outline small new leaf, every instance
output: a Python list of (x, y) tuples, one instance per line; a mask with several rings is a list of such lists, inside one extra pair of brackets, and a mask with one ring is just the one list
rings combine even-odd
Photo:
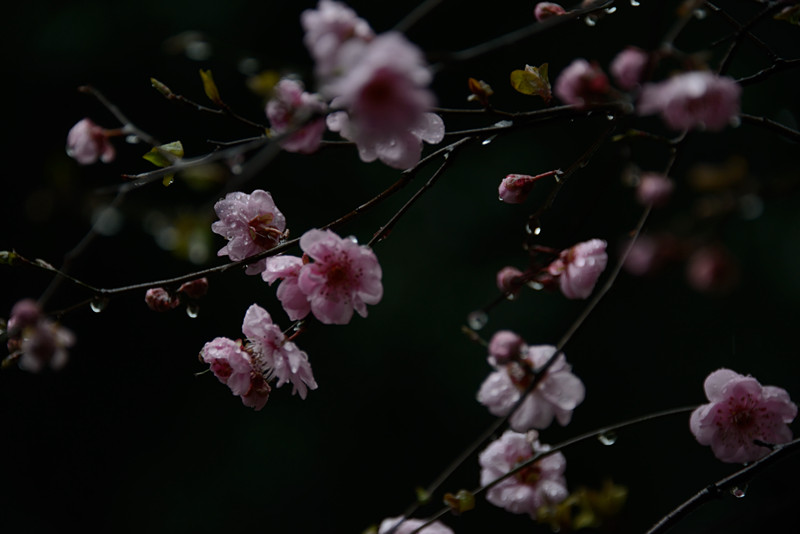
[(171, 165), (177, 160), (183, 157), (184, 153), (184, 150), (180, 141), (176, 141), (155, 147), (143, 156), (144, 159), (152, 163), (158, 167), (166, 167)]
[(774, 19), (786, 21), (792, 24), (796, 25), (800, 25), (800, 5), (795, 5), (793, 6), (786, 7), (774, 16)]
[(150, 80), (152, 86), (163, 95), (168, 98), (172, 98), (174, 95), (170, 88), (158, 80), (151, 77)]
[(0, 251), (0, 264), (13, 265), (16, 263), (18, 256), (15, 252), (11, 251)]
[(214, 103), (221, 106), (223, 105), (218, 89), (213, 79), (211, 71), (200, 69), (199, 73), (202, 79), (205, 93), (210, 100)]
[(524, 70), (513, 70), (510, 76), (510, 81), (513, 88), (520, 93), (528, 95), (538, 95), (548, 104), (552, 98), (551, 85), (548, 78), (548, 64), (545, 63), (539, 67), (534, 67), (527, 64)]
[(458, 491), (456, 495), (447, 492), (444, 497), (444, 503), (450, 507), (452, 513), (456, 515), (472, 510), (475, 506), (475, 498), (473, 493), (463, 489)]
[(468, 85), (471, 95), (468, 97), (468, 101), (479, 101), (484, 107), (488, 107), (489, 104), (488, 99), (494, 93), (490, 85), (482, 80), (478, 80), (474, 78), (468, 78)]

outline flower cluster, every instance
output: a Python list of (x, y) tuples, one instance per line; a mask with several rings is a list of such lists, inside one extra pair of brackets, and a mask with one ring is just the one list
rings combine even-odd
[(305, 42), (316, 62), (316, 71), (323, 95), (330, 100), (332, 109), (342, 109), (327, 116), (327, 127), (356, 144), (362, 161), (368, 162), (379, 159), (391, 167), (403, 169), (413, 166), (420, 160), (422, 142), (439, 143), (445, 134), (442, 119), (429, 111), (435, 100), (433, 94), (427, 89), (432, 77), (420, 50), (399, 33), (391, 32), (375, 36), (368, 24), (358, 17), (349, 8), (331, 0), (321, 0), (317, 9), (304, 11), (302, 21), (306, 33)]
[[(218, 256), (229, 256), (232, 261), (240, 261), (274, 247), (284, 235), (286, 226), (285, 217), (277, 208), (269, 192), (256, 190), (249, 194), (234, 191), (215, 204), (214, 208), (219, 220), (213, 223), (211, 227), (212, 231), (228, 239), (228, 243), (218, 251)], [(251, 274), (260, 274), (264, 269), (265, 261), (261, 260), (248, 266), (246, 273)]]
[[(534, 379), (536, 370), (540, 368), (555, 354), (556, 348), (548, 345), (528, 346), (515, 334), (505, 331), (496, 333), (489, 345), (489, 363), (495, 368), (481, 386), (477, 396), (478, 401), (486, 406), (493, 415), (500, 416), (508, 415)], [(571, 367), (561, 352), (535, 388), (529, 392), (509, 420), (512, 429), (522, 432), (535, 428), (542, 429), (550, 425), (555, 417), (562, 426), (570, 422), (573, 410), (584, 400), (585, 388), (580, 379), (571, 372)]]
[(744, 463), (755, 461), (769, 453), (768, 445), (786, 443), (792, 440), (792, 433), (788, 425), (796, 417), (798, 409), (784, 389), (773, 386), (763, 386), (753, 377), (741, 375), (729, 369), (720, 369), (708, 375), (703, 386), (709, 403), (698, 408), (691, 414), (690, 428), (700, 445), (710, 445), (715, 456), (723, 462)]
[(7, 326), (8, 330), (8, 340), (7, 345), (11, 358), (18, 358), (19, 365), (22, 369), (33, 372), (38, 372), (47, 367), (57, 370), (63, 368), (67, 361), (68, 355), (67, 349), (74, 344), (75, 338), (71, 331), (45, 317), (39, 305), (31, 299), (25, 299), (18, 302), (13, 306)]
[(288, 134), (288, 137), (281, 141), (281, 147), (289, 152), (312, 153), (319, 148), (325, 128), (325, 121), (322, 115), (327, 108), (318, 96), (304, 91), (302, 83), (294, 79), (284, 78), (275, 86), (272, 98), (267, 102), (266, 113), (271, 125), (272, 133), (276, 135)]
[[(541, 508), (556, 505), (568, 497), (565, 477), (566, 459), (559, 451), (530, 464), (490, 488), (487, 493), (487, 500), (497, 506), (517, 514), (529, 514), (532, 519), (536, 518)], [(500, 438), (490, 444), (478, 457), (481, 468), (481, 484), (486, 485), (509, 473), (513, 469), (533, 457), (535, 453), (543, 453), (550, 450), (549, 446), (539, 443), (537, 431), (531, 431), (525, 434), (507, 430)]]
[(341, 238), (332, 231), (312, 229), (300, 238), (300, 245), (305, 254), (303, 258), (284, 256), (268, 258), (262, 277), (269, 285), (280, 279), (277, 295), (289, 317), (294, 320), (302, 319), (310, 312), (324, 324), (346, 324), (351, 320), (354, 310), (363, 317), (367, 316), (366, 304), (375, 305), (381, 300), (383, 293), (381, 280), (382, 270), (374, 253), (369, 247), (361, 246), (352, 238)]
[(271, 390), (268, 381), (277, 377), (276, 388), (290, 382), (293, 387), (293, 393), (298, 393), (304, 400), (308, 390), (317, 388), (306, 353), (302, 351), (292, 342), (286, 339), (280, 328), (274, 324), (268, 312), (254, 303), (247, 311), (243, 323), (242, 330), (248, 340), (245, 345), (239, 340), (219, 337), (205, 344), (200, 353), (200, 358), (209, 365), (211, 370), (220, 381), (229, 386), (233, 394), (241, 397), (244, 404), (259, 410), (266, 404)]

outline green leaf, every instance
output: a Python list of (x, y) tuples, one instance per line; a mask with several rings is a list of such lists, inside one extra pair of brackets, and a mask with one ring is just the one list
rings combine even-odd
[(211, 101), (218, 105), (222, 105), (222, 101), (217, 87), (214, 81), (210, 70), (202, 70), (201, 68), (199, 72), (202, 79), (205, 93)]
[(184, 150), (181, 141), (176, 141), (155, 147), (143, 156), (144, 159), (152, 163), (158, 167), (167, 167), (171, 165), (177, 160), (184, 156)]
[(513, 88), (520, 93), (528, 95), (537, 95), (543, 98), (547, 103), (552, 99), (551, 86), (548, 77), (548, 64), (546, 63), (539, 67), (534, 67), (527, 64), (524, 70), (514, 70), (510, 76), (510, 81)]

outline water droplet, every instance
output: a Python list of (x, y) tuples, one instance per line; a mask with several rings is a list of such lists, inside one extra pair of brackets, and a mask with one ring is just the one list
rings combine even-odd
[(607, 8), (604, 11), (608, 14), (612, 14), (616, 12), (617, 8), (614, 6)]
[(99, 313), (103, 311), (107, 305), (110, 299), (103, 297), (95, 297), (90, 303), (90, 309), (95, 313)]
[(693, 11), (693, 15), (696, 19), (701, 20), (705, 19), (707, 15), (707, 12), (703, 9), (696, 9)]
[(732, 118), (729, 122), (730, 126), (734, 128), (740, 127), (741, 123), (741, 118), (738, 116)]
[(516, 300), (517, 296), (518, 296), (517, 294), (512, 292), (512, 293), (507, 294), (505, 298), (510, 301)]
[(348, 236), (347, 239), (348, 239), (352, 242), (356, 244), (358, 244), (358, 239), (354, 236), (350, 235), (352, 236)]
[(554, 178), (556, 182), (556, 183), (560, 183), (562, 181), (562, 177), (563, 177), (565, 173), (559, 169), (555, 171)]
[(617, 434), (613, 431), (606, 431), (598, 435), (598, 440), (604, 445), (609, 446), (614, 444), (617, 440)]
[(481, 144), (485, 146), (486, 145), (490, 144), (494, 139), (497, 136), (493, 135), (489, 137), (488, 137), (481, 142)]
[(584, 18), (584, 22), (587, 26), (592, 27), (596, 26), (597, 22), (597, 17), (593, 15), (590, 15)]
[(125, 141), (129, 144), (138, 144), (140, 141), (139, 137), (135, 135), (132, 134), (125, 137)]
[(199, 305), (194, 303), (192, 303), (186, 306), (186, 313), (188, 317), (193, 318), (197, 318), (199, 314)]
[(477, 310), (470, 313), (467, 318), (467, 322), (469, 327), (474, 330), (480, 330), (487, 324), (488, 320), (488, 315), (482, 310)]
[(495, 123), (494, 124), (495, 127), (506, 128), (513, 126), (513, 121), (507, 120), (502, 120)]
[(737, 486), (735, 486), (730, 489), (731, 496), (732, 495), (736, 498), (742, 498), (746, 496), (746, 491), (747, 487), (741, 488)]
[(537, 281), (528, 281), (526, 285), (532, 289), (538, 291), (543, 289), (544, 285), (541, 283)]
[(630, 5), (634, 7), (637, 7), (641, 5), (639, 1), (637, 0), (630, 0)]
[(616, 120), (615, 119), (615, 115), (611, 113), (607, 113), (606, 115), (606, 119), (610, 121)]

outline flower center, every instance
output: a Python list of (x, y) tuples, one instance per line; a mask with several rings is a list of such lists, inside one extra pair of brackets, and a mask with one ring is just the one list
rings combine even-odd
[(248, 230), (251, 240), (257, 245), (265, 249), (269, 249), (275, 246), (282, 235), (282, 232), (271, 224), (274, 218), (272, 213), (266, 213), (255, 217), (248, 222)]
[[(517, 480), (523, 484), (534, 485), (541, 479), (541, 470), (537, 463), (530, 464), (532, 465), (527, 466), (519, 471), (514, 475)], [(530, 459), (521, 456), (517, 458), (516, 465), (520, 464)]]

